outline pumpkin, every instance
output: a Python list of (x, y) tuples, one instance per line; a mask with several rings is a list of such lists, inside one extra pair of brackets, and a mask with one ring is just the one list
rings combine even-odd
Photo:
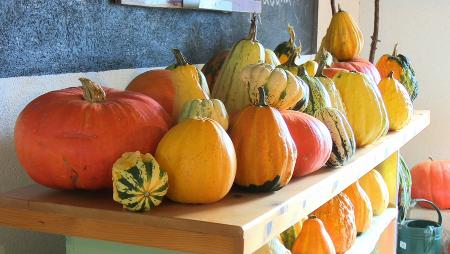
[(357, 233), (355, 219), (354, 208), (349, 198), (343, 193), (339, 193), (312, 213), (323, 222), (326, 230), (330, 236), (335, 248), (336, 253), (343, 253), (349, 249), (355, 241)]
[(300, 112), (287, 110), (289, 111), (282, 111), (282, 115), (285, 121), (297, 148), (297, 159), (295, 164), (294, 175), (295, 177), (307, 175), (319, 169), (324, 166), (330, 156), (332, 148), (332, 141), (330, 133), (325, 125), (316, 118)]
[(313, 60), (309, 60), (304, 63), (304, 64), (300, 65), (304, 68), (305, 68), (307, 75), (313, 77), (315, 76), (318, 68), (318, 63)]
[(235, 44), (226, 59), (220, 71), (212, 92), (213, 98), (220, 99), (224, 104), (229, 114), (231, 114), (242, 109), (250, 104), (248, 92), (246, 87), (241, 80), (241, 71), (248, 65), (260, 62), (264, 62), (265, 58), (265, 52), (263, 46), (257, 41), (256, 36), (257, 29), (256, 22), (256, 16), (253, 15), (249, 34), (247, 38), (241, 40)]
[[(397, 207), (397, 187), (398, 189), (397, 180), (397, 175), (400, 170), (399, 165), (399, 152), (394, 152), (394, 153), (374, 168), (381, 174), (388, 188), (389, 196), (389, 206), (393, 207)], [(405, 169), (408, 170), (410, 169)]]
[(185, 103), (193, 99), (209, 99), (209, 89), (206, 82), (206, 79), (201, 71), (197, 69), (194, 65), (189, 64), (186, 59), (181, 52), (177, 49), (173, 49), (173, 52), (176, 59), (177, 63), (166, 68), (171, 71), (171, 76), (175, 88), (174, 103), (172, 113), (171, 115), (173, 120), (177, 119)]
[(132, 211), (147, 211), (159, 205), (166, 194), (169, 186), (167, 173), (159, 167), (159, 165), (151, 154), (142, 154), (138, 151), (124, 153), (113, 165), (112, 171), (113, 183), (113, 200), (123, 205), (123, 208)]
[(275, 238), (271, 240), (266, 244), (264, 245), (259, 249), (257, 250), (252, 254), (291, 254), (291, 252), (287, 249), (285, 247), (278, 238)]
[(276, 68), (268, 64), (261, 63), (257, 64), (249, 65), (242, 70), (241, 77), (243, 82), (248, 88), (248, 93), (252, 104), (257, 104), (259, 100), (259, 87), (263, 88), (267, 97), (267, 102), (269, 106), (274, 107), (281, 110), (285, 109), (289, 109), (293, 107), (303, 98), (304, 94), (303, 87), (298, 79), (290, 72), (281, 68)]
[(309, 102), (304, 112), (310, 115), (314, 115), (319, 109), (326, 107), (330, 107), (332, 106), (330, 97), (327, 91), (324, 86), (318, 78), (308, 76), (303, 68), (299, 73), (300, 78), (308, 85), (309, 89)]
[(226, 49), (220, 51), (216, 54), (205, 64), (201, 70), (202, 72), (205, 76), (209, 89), (209, 91), (213, 91), (213, 88), (217, 79), (222, 66), (224, 62), (230, 51), (230, 49)]
[(291, 56), (292, 52), (296, 46), (295, 45), (295, 32), (293, 27), (289, 23), (288, 25), (288, 32), (290, 36), (289, 40), (284, 42), (280, 44), (275, 48), (274, 52), (278, 58), (281, 64), (285, 64)]
[(280, 234), (280, 239), (283, 244), (287, 249), (291, 250), (295, 241), (297, 238), (299, 234), (302, 229), (302, 225), (303, 221), (301, 221), (293, 225), (284, 231)]
[(315, 216), (311, 215), (303, 224), (302, 229), (292, 249), (292, 254), (335, 254), (336, 251), (330, 236), (326, 230), (322, 221)]
[(171, 116), (173, 109), (174, 105), (175, 91), (175, 87), (169, 70), (159, 69), (155, 69), (143, 73), (134, 78), (129, 84), (126, 88), (126, 90), (131, 91), (138, 92), (146, 95), (150, 97), (160, 104)]
[(412, 102), (406, 90), (393, 76), (393, 72), (391, 72), (388, 77), (383, 79), (379, 84), (378, 87), (381, 93), (387, 111), (389, 122), (389, 129), (394, 131), (399, 130), (406, 126), (409, 122), (413, 114), (413, 107)]
[(198, 204), (215, 202), (223, 198), (229, 191), (232, 186), (236, 171), (236, 155), (231, 140), (225, 131), (216, 121), (206, 118), (200, 119), (188, 119), (178, 124), (168, 131), (161, 140), (157, 148), (155, 156), (161, 167), (167, 171), (169, 177), (170, 185), (167, 196), (171, 200), (182, 203), (191, 203)]
[(323, 123), (324, 123), (330, 132), (333, 144), (332, 147), (332, 151), (326, 165), (333, 167), (343, 166), (356, 152), (356, 145), (354, 135), (350, 125), (344, 115), (336, 109), (332, 108), (322, 108), (316, 112), (315, 117)]
[(359, 179), (359, 183), (368, 196), (370, 200), (372, 207), (374, 215), (381, 215), (385, 211), (388, 206), (389, 202), (389, 194), (387, 186), (383, 179), (381, 175), (377, 170), (373, 169), (365, 175)]
[(263, 87), (259, 89), (261, 95), (258, 105), (251, 105), (243, 109), (236, 117), (235, 121), (231, 126), (230, 135), (236, 151), (238, 168), (236, 174), (235, 183), (242, 188), (252, 192), (275, 191), (286, 185), (290, 180), (292, 176), (297, 155), (297, 150), (287, 127), (279, 111), (267, 105)]
[(369, 228), (372, 222), (373, 217), (373, 213), (372, 209), (371, 202), (368, 196), (362, 188), (357, 181), (349, 186), (343, 191), (348, 197), (353, 205), (354, 209), (355, 217), (356, 228), (358, 233), (366, 232)]
[(355, 58), (347, 61), (337, 62), (332, 64), (330, 68), (337, 68), (338, 70), (343, 69), (350, 71), (354, 71), (363, 73), (365, 74), (374, 81), (375, 85), (379, 83), (381, 79), (380, 74), (377, 69), (376, 66), (369, 61), (365, 59), (358, 57)]
[(317, 76), (317, 77), (327, 92), (330, 98), (331, 106), (331, 107), (336, 109), (340, 111), (345, 117), (346, 115), (346, 111), (345, 106), (342, 100), (341, 96), (334, 83), (333, 80), (325, 76)]
[(182, 112), (178, 118), (178, 122), (181, 122), (189, 118), (209, 118), (216, 121), (226, 130), (228, 129), (228, 115), (226, 111), (225, 107), (221, 101), (216, 99), (195, 99), (187, 102), (184, 106)]
[(80, 79), (83, 87), (73, 87), (46, 93), (31, 101), (23, 110), (18, 117), (15, 128), (14, 138), (16, 153), (21, 164), (33, 180), (50, 188), (65, 189), (85, 189), (92, 190), (112, 187), (111, 178), (111, 169), (115, 161), (125, 152), (129, 151), (154, 152), (158, 143), (170, 125), (170, 117), (160, 105), (149, 97), (138, 93), (107, 88), (103, 88), (87, 79)]
[(341, 72), (332, 79), (335, 83), (336, 87), (339, 91), (347, 112), (346, 116), (354, 132), (357, 147), (361, 147), (369, 144), (386, 134), (389, 126), (388, 122), (387, 113), (379, 91), (375, 84), (364, 74), (353, 72)]
[(265, 63), (269, 64), (275, 67), (281, 64), (278, 58), (274, 52), (270, 49), (266, 48), (265, 51)]
[(450, 160), (428, 160), (418, 164), (411, 169), (412, 181), (412, 193), (411, 191), (412, 198), (421, 198), (429, 200), (436, 204), (441, 209), (450, 209)]
[(394, 78), (400, 81), (400, 82), (406, 89), (412, 101), (414, 101), (418, 94), (418, 82), (415, 76), (415, 72), (408, 58), (401, 54), (397, 54), (397, 44), (396, 44), (393, 51), (392, 55), (386, 54), (381, 57), (377, 62), (376, 67), (382, 77), (387, 77), (392, 70), (394, 73)]
[(357, 24), (350, 15), (349, 13), (344, 11), (339, 8), (339, 11), (333, 15), (325, 36), (323, 40), (323, 47), (340, 61), (350, 60), (358, 56), (363, 48), (364, 42), (364, 38), (362, 33)]
[(345, 72), (349, 71), (343, 68), (333, 68), (327, 67), (329, 68), (324, 68), (322, 72), (323, 75), (331, 79), (335, 77), (334, 76), (340, 72), (344, 71)]

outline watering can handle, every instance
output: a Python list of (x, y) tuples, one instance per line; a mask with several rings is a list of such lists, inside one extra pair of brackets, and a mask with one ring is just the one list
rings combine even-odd
[(432, 206), (436, 211), (438, 215), (438, 223), (441, 227), (442, 223), (442, 216), (439, 208), (432, 202), (428, 200), (424, 199), (413, 199), (412, 202), (414, 208), (415, 204), (423, 202), (428, 204)]

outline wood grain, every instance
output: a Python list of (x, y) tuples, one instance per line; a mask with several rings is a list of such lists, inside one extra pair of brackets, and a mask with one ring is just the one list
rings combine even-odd
[(79, 192), (58, 191), (35, 185), (19, 189), (0, 195), (0, 225), (74, 236), (127, 243), (152, 247), (200, 253), (251, 253), (284, 230), (343, 190), (409, 141), (429, 124), (430, 116), (428, 111), (416, 111), (409, 125), (399, 131), (390, 133), (373, 144), (358, 150), (353, 159), (341, 168), (325, 168), (305, 177), (293, 180), (281, 190), (273, 193), (252, 194), (233, 191), (219, 202), (208, 205), (184, 205), (171, 202), (167, 200), (160, 206), (147, 213), (133, 213), (124, 211), (120, 206), (112, 201), (110, 192)]

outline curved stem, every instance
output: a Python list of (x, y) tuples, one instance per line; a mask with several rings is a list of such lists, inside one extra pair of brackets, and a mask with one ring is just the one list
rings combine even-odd
[(398, 42), (397, 42), (394, 47), (393, 51), (392, 56), (395, 56), (393, 57), (397, 56), (397, 54)]
[(288, 24), (288, 32), (290, 36), (290, 38), (288, 42), (289, 45), (294, 46), (295, 42), (295, 37), (296, 37), (294, 28), (293, 27), (291, 24)]
[(338, 12), (342, 12), (343, 11), (341, 7), (340, 3), (338, 3)]
[(317, 219), (317, 216), (313, 214), (309, 214), (311, 215), (308, 215), (308, 219)]
[(255, 42), (257, 41), (256, 37), (257, 33), (256, 16), (255, 12), (254, 14), (253, 12), (251, 19), (251, 24), (249, 32), (247, 39), (252, 41)]
[(189, 64), (187, 60), (180, 50), (175, 48), (173, 48), (172, 51), (174, 55), (178, 66), (180, 66), (189, 65)]
[(106, 100), (106, 94), (104, 90), (103, 90), (101, 86), (86, 78), (79, 78), (80, 83), (81, 81), (83, 92), (83, 96), (84, 100), (94, 103), (102, 102)]
[(266, 101), (266, 93), (264, 88), (262, 87), (258, 87), (259, 97), (259, 101), (258, 106), (264, 107), (268, 106), (267, 102)]
[(296, 64), (296, 60), (300, 55), (301, 47), (294, 47), (291, 51), (290, 55), (286, 63), (286, 66), (290, 67), (299, 66)]
[(393, 70), (392, 72), (391, 70), (389, 74), (388, 73), (388, 78), (392, 79), (394, 74)]
[(432, 157), (433, 156), (428, 156), (428, 158), (430, 161), (434, 161)]

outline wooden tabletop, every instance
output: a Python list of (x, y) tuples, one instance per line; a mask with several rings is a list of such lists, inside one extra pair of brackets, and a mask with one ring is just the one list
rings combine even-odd
[(374, 144), (358, 150), (355, 156), (346, 166), (336, 169), (324, 168), (308, 176), (293, 180), (281, 190), (273, 193), (257, 194), (242, 193), (233, 191), (221, 201), (210, 205), (182, 205), (165, 200), (162, 205), (146, 213), (135, 213), (124, 211), (119, 204), (113, 202), (111, 192), (58, 191), (35, 185), (14, 190), (0, 195), (0, 225), (73, 236), (113, 241), (144, 246), (198, 253), (251, 253), (301, 218), (311, 212), (348, 186), (400, 148), (426, 127), (430, 120), (429, 111), (415, 111), (413, 118), (408, 126), (399, 131), (389, 133)]

